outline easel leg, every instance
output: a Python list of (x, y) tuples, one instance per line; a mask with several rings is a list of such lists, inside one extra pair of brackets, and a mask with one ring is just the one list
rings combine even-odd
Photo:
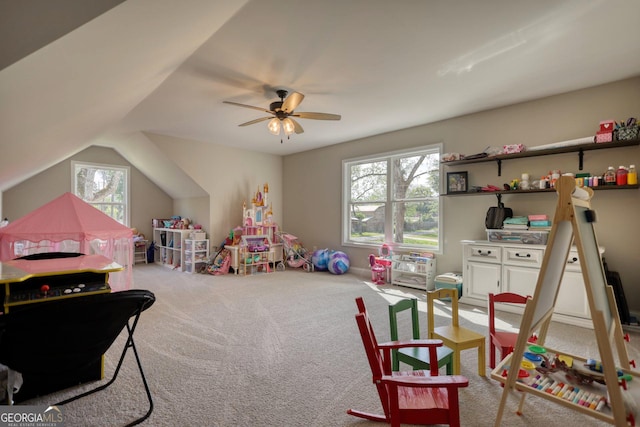
[(519, 405), (518, 406), (517, 412), (516, 412), (518, 416), (521, 416), (523, 413), (523, 407), (525, 399), (526, 394), (523, 392), (521, 392), (521, 396)]
[(507, 399), (509, 394), (506, 388), (508, 384), (505, 384), (500, 403), (496, 417), (495, 424), (494, 422), (494, 427), (500, 427), (502, 418), (504, 411)]

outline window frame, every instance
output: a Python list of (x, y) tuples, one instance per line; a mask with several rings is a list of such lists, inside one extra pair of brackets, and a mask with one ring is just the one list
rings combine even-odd
[[(124, 205), (124, 214), (125, 216), (123, 225), (130, 228), (130, 167), (123, 165), (106, 164), (83, 161), (71, 161), (71, 185), (72, 193), (87, 203), (93, 206), (94, 203), (84, 200), (81, 195), (77, 194), (77, 169), (84, 167), (89, 167), (98, 169), (123, 171), (125, 179), (124, 191), (125, 191), (124, 203), (118, 203), (116, 205)], [(113, 219), (119, 222), (121, 222), (114, 218)], [(116, 203), (112, 203), (114, 206)]]
[[(437, 199), (438, 205), (438, 239), (437, 248), (412, 244), (400, 243), (393, 242), (393, 228), (394, 222), (393, 215), (394, 205), (393, 184), (392, 159), (399, 157), (408, 157), (425, 154), (437, 155), (438, 161), (441, 157), (443, 149), (443, 142), (423, 146), (386, 152), (346, 159), (342, 160), (342, 189), (341, 212), (341, 242), (342, 246), (376, 249), (384, 243), (392, 245), (395, 250), (406, 251), (412, 250), (442, 253), (443, 249), (443, 235), (444, 225), (442, 199), (444, 181), (442, 167), (438, 165), (438, 176), (439, 182)], [(384, 242), (376, 243), (364, 243), (350, 239), (351, 219), (350, 207), (351, 203), (351, 180), (350, 167), (356, 164), (387, 161), (386, 199), (380, 202), (373, 201), (368, 204), (385, 203)]]

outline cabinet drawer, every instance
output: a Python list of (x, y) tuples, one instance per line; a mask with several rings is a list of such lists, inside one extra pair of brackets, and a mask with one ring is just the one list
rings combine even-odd
[(495, 263), (501, 263), (502, 259), (501, 252), (501, 248), (497, 246), (473, 245), (466, 246), (466, 255), (467, 260)]
[(544, 251), (543, 249), (515, 248), (508, 248), (504, 248), (504, 264), (537, 267), (541, 267)]
[(571, 250), (568, 256), (566, 265), (565, 270), (568, 271), (576, 271), (580, 272), (581, 270), (580, 262), (578, 254), (578, 253), (579, 252)]
[[(581, 266), (579, 256), (577, 250), (572, 249), (569, 253), (565, 269), (567, 271), (574, 271), (581, 272)], [(600, 257), (604, 254), (604, 248), (599, 246)]]

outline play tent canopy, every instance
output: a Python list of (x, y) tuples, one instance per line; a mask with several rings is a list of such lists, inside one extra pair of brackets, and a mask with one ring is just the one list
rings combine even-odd
[(102, 255), (125, 267), (123, 271), (109, 274), (109, 282), (113, 291), (129, 289), (132, 282), (133, 240), (132, 230), (116, 221), (71, 193), (68, 192), (0, 229), (0, 261), (6, 261), (31, 254), (49, 252), (69, 252)]

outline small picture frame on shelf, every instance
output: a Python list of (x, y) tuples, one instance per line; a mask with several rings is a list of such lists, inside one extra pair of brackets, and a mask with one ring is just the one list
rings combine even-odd
[(466, 193), (468, 190), (468, 171), (462, 172), (448, 172), (446, 181), (447, 185), (447, 194), (451, 194)]

